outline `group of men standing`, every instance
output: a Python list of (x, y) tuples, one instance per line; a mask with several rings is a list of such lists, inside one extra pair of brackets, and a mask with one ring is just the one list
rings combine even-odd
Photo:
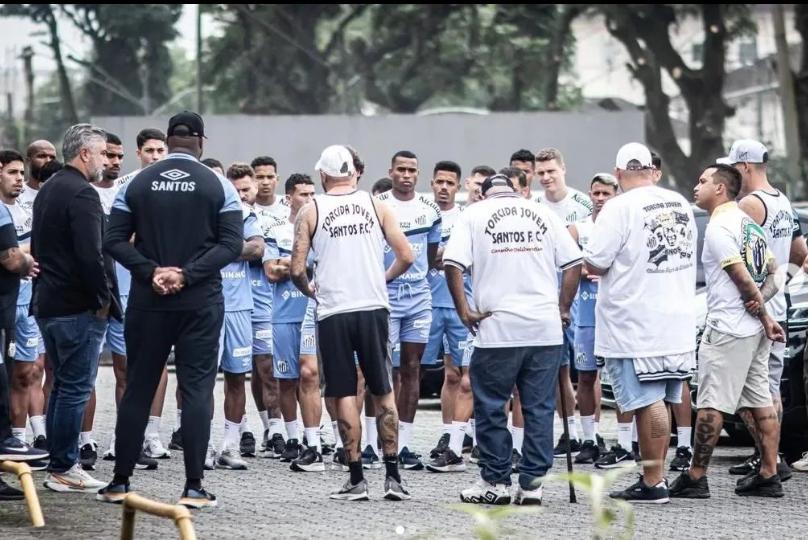
[[(266, 156), (225, 168), (215, 160), (201, 161), (205, 134), (200, 115), (186, 111), (171, 118), (167, 134), (145, 129), (137, 139), (142, 168), (121, 178), (122, 141), (86, 123), (69, 129), (63, 145), (65, 165), (36, 192), (39, 153), (55, 159), (53, 146), (35, 142), (25, 159), (14, 151), (0, 152), (0, 191), (8, 216), (0, 219), (2, 300), (16, 299), (15, 320), (10, 420), (15, 430), (4, 439), (0, 457), (48, 461), (46, 486), (60, 492), (95, 492), (104, 503), (124, 500), (134, 468), (153, 469), (170, 454), (158, 439), (168, 357), (173, 348), (178, 381), (177, 425), (169, 448), (184, 451), (187, 481), (180, 502), (194, 509), (216, 505), (216, 497), (201, 487), (205, 468), (245, 469), (257, 443), (246, 425), (246, 373), (264, 426), (262, 452), (301, 472), (325, 470), (320, 434), (321, 390), (338, 440), (334, 459), (351, 477), (330, 497), (349, 501), (369, 498), (363, 469), (385, 467), (384, 498), (403, 501), (411, 497), (398, 471), (425, 467), (413, 449), (414, 421), (419, 397), (420, 365), (445, 353), (445, 379), (441, 399), (444, 431), (425, 468), (435, 473), (465, 471), (464, 449), (481, 468), (481, 481), (460, 493), (465, 502), (541, 504), (543, 479), (556, 457), (573, 451), (579, 462), (609, 468), (633, 456), (625, 429), (608, 453), (599, 432), (599, 368), (607, 369), (622, 416), (634, 414), (644, 473), (638, 482), (613, 496), (636, 502), (666, 503), (670, 497), (709, 497), (706, 470), (725, 413), (741, 412), (755, 438), (758, 457), (749, 458), (737, 494), (781, 497), (787, 466), (777, 458), (779, 385), (783, 339), (783, 287), (773, 279), (778, 265), (805, 262), (806, 249), (787, 199), (766, 181), (767, 150), (755, 141), (737, 141), (727, 158), (704, 171), (695, 190), (697, 204), (710, 213), (703, 256), (710, 309), (701, 348), (695, 448), (670, 488), (663, 473), (670, 435), (670, 407), (688, 393), (681, 386), (695, 368), (695, 300), (697, 228), (690, 204), (680, 195), (657, 186), (660, 169), (647, 147), (632, 142), (618, 151), (614, 173), (593, 176), (589, 196), (566, 185), (564, 160), (559, 150), (517, 151), (499, 173), (487, 166), (475, 167), (465, 183), (470, 195), (465, 210), (454, 203), (463, 176), (459, 164), (443, 160), (433, 167), (432, 198), (416, 192), (420, 163), (413, 152), (399, 150), (390, 161), (390, 189), (373, 196), (356, 188), (363, 166), (355, 150), (338, 144), (325, 149), (315, 167), (325, 193), (316, 195), (314, 181), (306, 174), (292, 174), (284, 184), (286, 199), (276, 198), (277, 162)], [(119, 420), (107, 457), (117, 462), (109, 484), (91, 478), (96, 449), (91, 437), (95, 372), (104, 339), (112, 352)], [(224, 439), (218, 454), (209, 442), (216, 370), (225, 372)], [(53, 371), (46, 416), (42, 391), (43, 352)], [(553, 418), (557, 407), (570, 432), (553, 447)], [(578, 369), (578, 425), (569, 361)], [(25, 418), (30, 415), (34, 447), (25, 442)], [(535, 201), (530, 189), (536, 176), (544, 191)], [(514, 471), (520, 475), (515, 493), (508, 491)], [(298, 433), (297, 406), (302, 414), (303, 434)], [(12, 487), (0, 486), (10, 499), (17, 496)], [(31, 180), (22, 190), (26, 163)]]

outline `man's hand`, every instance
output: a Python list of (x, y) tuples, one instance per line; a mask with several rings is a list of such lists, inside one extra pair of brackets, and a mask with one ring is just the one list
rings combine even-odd
[(571, 323), (571, 315), (569, 310), (561, 310), (560, 312), (560, 316), (562, 324), (562, 327), (565, 328), (569, 327)]
[(152, 281), (152, 286), (154, 291), (160, 295), (166, 295), (175, 294), (179, 292), (185, 284), (185, 280), (181, 268), (175, 267), (159, 267), (154, 270)]
[(40, 269), (38, 262), (29, 255), (26, 255), (26, 258), (31, 260), (27, 261), (27, 265), (28, 271), (22, 276), (23, 278), (32, 279), (38, 276)]
[(744, 304), (747, 312), (752, 316), (757, 317), (760, 315), (761, 305), (758, 301), (754, 300), (749, 300)]
[(481, 313), (474, 310), (469, 310), (459, 316), (464, 325), (468, 328), (472, 335), (476, 336), (480, 322), (485, 319), (491, 316), (492, 312)]
[(770, 317), (766, 317), (760, 321), (763, 325), (767, 338), (774, 342), (785, 342), (786, 340), (785, 332), (779, 324)]

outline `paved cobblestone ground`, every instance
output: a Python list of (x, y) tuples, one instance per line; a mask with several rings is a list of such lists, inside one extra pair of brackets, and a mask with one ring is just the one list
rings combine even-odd
[[(415, 498), (409, 502), (394, 503), (380, 499), (384, 471), (369, 471), (367, 475), (371, 488), (371, 502), (349, 503), (328, 500), (327, 493), (344, 481), (346, 473), (330, 470), (323, 473), (293, 473), (279, 461), (259, 458), (249, 460), (249, 471), (217, 470), (206, 474), (205, 486), (219, 497), (220, 507), (194, 514), (194, 525), (199, 538), (212, 539), (361, 537), (365, 538), (471, 538), (474, 520), (449, 506), (459, 501), (457, 491), (477, 480), (477, 468), (471, 465), (466, 473), (436, 474), (421, 471), (402, 474)], [(732, 491), (736, 479), (726, 473), (727, 467), (749, 452), (746, 448), (719, 447), (716, 452), (710, 479), (712, 498), (705, 501), (676, 500), (669, 505), (636, 507), (636, 538), (806, 538), (808, 534), (808, 475), (795, 473), (794, 479), (785, 484), (786, 498), (775, 500), (736, 497)], [(121, 507), (95, 502), (90, 494), (55, 494), (42, 487), (45, 473), (34, 473), (47, 525), (43, 530), (31, 530), (24, 503), (0, 503), (0, 539), (35, 538), (113, 538), (119, 535)], [(502, 523), (509, 530), (502, 537), (523, 538), (591, 538), (589, 503), (580, 489), (578, 505), (568, 504), (566, 483), (546, 484), (543, 507), (538, 515), (511, 517)], [(145, 496), (167, 502), (175, 502), (183, 484), (181, 455), (175, 455), (169, 460), (161, 460), (158, 471), (136, 471), (132, 486)], [(109, 366), (99, 369), (99, 400), (95, 436), (104, 449), (114, 424), (113, 377)], [(418, 412), (414, 447), (426, 455), (440, 434), (440, 413), (435, 403), (428, 403)], [(136, 538), (171, 538), (177, 536), (172, 522), (144, 515), (137, 515)], [(174, 379), (172, 374), (162, 429), (163, 442), (167, 444), (174, 421)], [(216, 383), (217, 411), (213, 434), (217, 445), (223, 433), (221, 408), (222, 382)], [(606, 411), (600, 427), (607, 440), (615, 438), (616, 427), (613, 412)], [(99, 461), (96, 477), (104, 480), (111, 478), (112, 462)], [(258, 434), (261, 423), (253, 409), (250, 413), (251, 428)], [(565, 460), (558, 460), (553, 472), (565, 471)], [(633, 481), (628, 475), (618, 485), (623, 486)], [(580, 470), (593, 470), (591, 466), (582, 466)], [(7, 474), (5, 480), (17, 484)]]

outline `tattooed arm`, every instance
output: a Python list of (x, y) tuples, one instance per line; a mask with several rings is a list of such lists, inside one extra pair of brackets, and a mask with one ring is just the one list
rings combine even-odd
[(290, 267), (290, 275), (293, 282), (302, 293), (309, 297), (314, 298), (314, 292), (308, 278), (306, 264), (308, 255), (311, 245), (312, 230), (314, 226), (313, 222), (315, 218), (314, 204), (310, 203), (301, 209), (295, 222), (295, 228)]
[(760, 308), (758, 313), (758, 317), (762, 323), (767, 336), (773, 341), (785, 342), (785, 335), (782, 328), (770, 317), (766, 311), (763, 298), (760, 291), (757, 287), (748, 271), (743, 263), (739, 262), (728, 265), (724, 268), (740, 293), (744, 303), (753, 302), (760, 304)]

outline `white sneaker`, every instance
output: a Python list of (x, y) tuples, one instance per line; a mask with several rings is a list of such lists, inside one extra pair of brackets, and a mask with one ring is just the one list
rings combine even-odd
[(808, 472), (808, 451), (803, 453), (801, 459), (798, 460), (792, 463), (791, 466), (792, 470), (802, 472)]
[(58, 492), (93, 493), (106, 486), (106, 483), (96, 480), (83, 470), (80, 465), (76, 464), (67, 471), (63, 473), (50, 473), (45, 480), (44, 486), (54, 491)]
[(542, 487), (540, 486), (533, 490), (528, 490), (524, 489), (520, 486), (518, 486), (514, 497), (514, 503), (518, 505), (541, 505), (542, 501)]
[(221, 469), (238, 470), (247, 470), (247, 463), (239, 457), (238, 450), (223, 449), (220, 453), (216, 462), (216, 466)]
[(504, 505), (510, 504), (511, 500), (511, 496), (506, 485), (502, 484), (491, 484), (481, 478), (473, 486), (460, 492), (460, 497), (461, 501), (467, 503), (483, 504)]
[(155, 459), (169, 459), (171, 455), (169, 451), (164, 447), (158, 436), (153, 438), (144, 439), (144, 451), (147, 457)]

